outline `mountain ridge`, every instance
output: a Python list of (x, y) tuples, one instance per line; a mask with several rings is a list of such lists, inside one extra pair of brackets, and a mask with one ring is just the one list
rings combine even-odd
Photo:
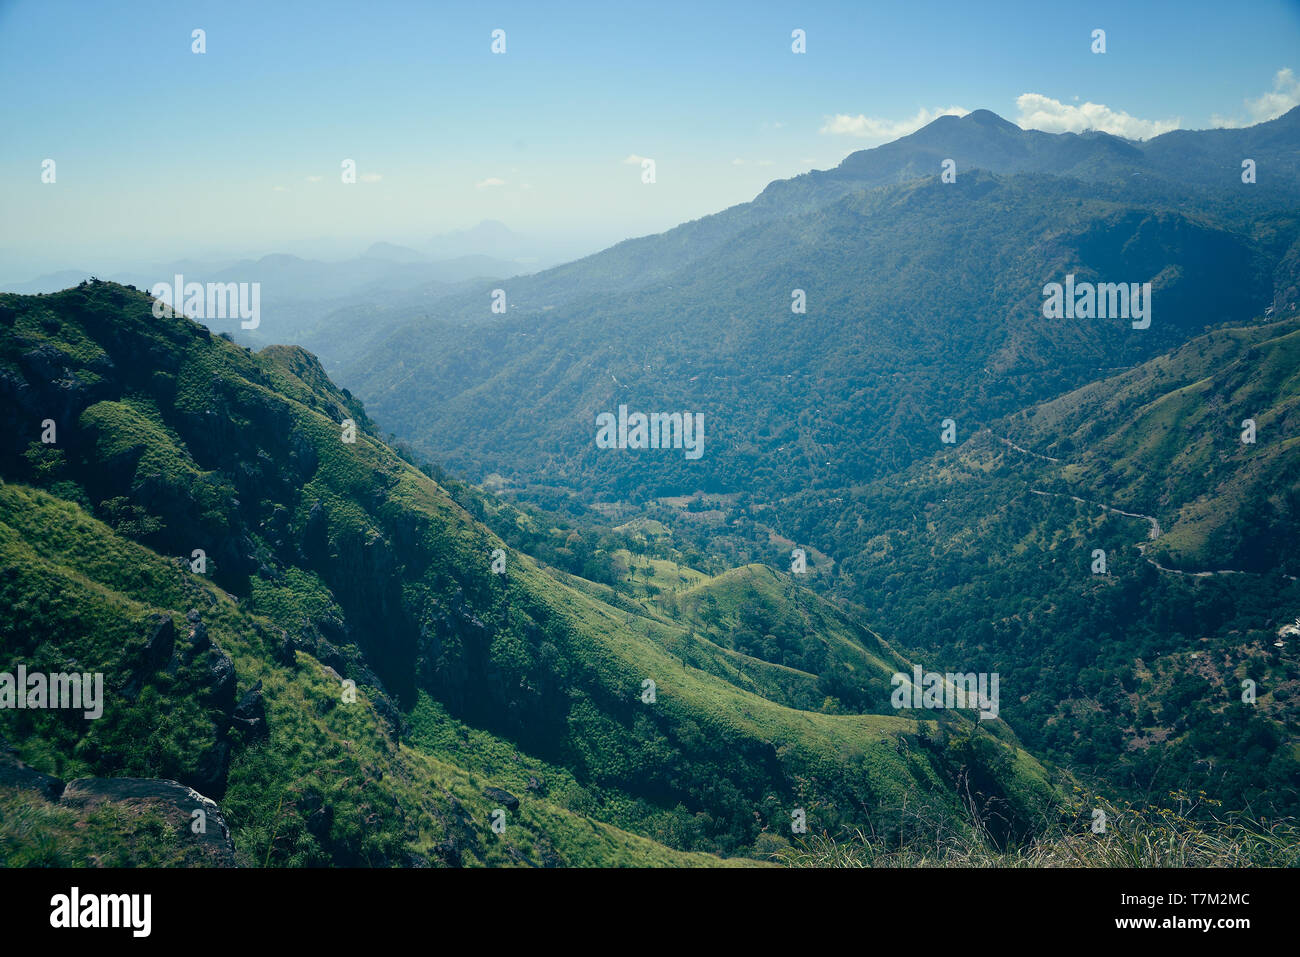
[[(392, 863), (406, 856), (448, 862), (627, 860), (576, 841), (583, 817), (637, 836), (642, 860), (667, 860), (678, 851), (753, 857), (785, 844), (792, 808), (811, 806), (826, 829), (861, 819), (862, 807), (895, 808), (916, 796), (944, 828), (968, 827), (954, 782), (967, 766), (1011, 833), (1026, 833), (1056, 798), (1047, 772), (1002, 729), (955, 713), (917, 719), (879, 706), (846, 714), (795, 709), (676, 655), (691, 629), (665, 610), (645, 616), (616, 608), (506, 545), (429, 476), (384, 447), (360, 403), (330, 383), (315, 357), (294, 346), (253, 353), (182, 317), (156, 319), (146, 295), (109, 283), (90, 283), (52, 296), (0, 296), (0, 410), (32, 428), (9, 433), (0, 452), (0, 546), (6, 549), (4, 648), (34, 666), (72, 657), (107, 674), (110, 723), (87, 727), (46, 713), (4, 712), (0, 727), (22, 760), (41, 772), (169, 777), (218, 795), (242, 863)], [(517, 800), (519, 837), (498, 836), (488, 820), (497, 789)], [(486, 782), (505, 777), (542, 783), (522, 797)], [(468, 753), (455, 744), (458, 729), (479, 735), (483, 749)], [(341, 760), (350, 773), (335, 781), (322, 770)], [(355, 681), (360, 709), (349, 705), (343, 678)], [(54, 421), (55, 442), (39, 441), (46, 417)], [(491, 571), (498, 547), (508, 564), (504, 575)], [(652, 675), (659, 695), (642, 698)], [(205, 570), (190, 567), (201, 548)]]

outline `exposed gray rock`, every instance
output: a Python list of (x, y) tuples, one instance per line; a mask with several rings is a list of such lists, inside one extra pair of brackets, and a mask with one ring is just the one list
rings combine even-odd
[(150, 636), (146, 641), (144, 663), (149, 672), (158, 670), (166, 666), (171, 658), (175, 647), (176, 633), (174, 622), (169, 615), (158, 615), (152, 620)]
[(233, 711), (235, 705), (236, 683), (236, 676), (233, 662), (223, 650), (214, 644), (209, 651), (209, 691), (213, 704), (224, 713), (228, 714)]
[(508, 810), (513, 811), (519, 807), (519, 802), (518, 798), (503, 789), (495, 787), (486, 787), (483, 791), (484, 796), (499, 803)]
[(255, 737), (264, 736), (267, 732), (267, 727), (264, 698), (262, 692), (262, 683), (260, 679), (240, 700), (232, 715), (232, 724), (243, 729)]
[(159, 779), (117, 778), (84, 778), (69, 782), (63, 791), (59, 803), (64, 806), (89, 809), (108, 803), (123, 806), (154, 806), (176, 824), (187, 839), (198, 843), (216, 866), (235, 866), (235, 850), (228, 826), (217, 804), (197, 791), (175, 781)]
[(37, 771), (24, 764), (8, 748), (0, 748), (0, 786), (11, 787), (38, 792), (45, 800), (52, 802), (57, 801), (65, 788), (64, 782), (57, 778)]

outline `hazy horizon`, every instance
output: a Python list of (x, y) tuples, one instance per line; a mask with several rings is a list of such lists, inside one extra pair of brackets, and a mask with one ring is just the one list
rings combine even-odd
[[(768, 4), (708, 8), (667, 3), (648, 16), (583, 3), (563, 19), (517, 3), (484, 12), (394, 3), (374, 5), (346, 31), (324, 29), (333, 18), (357, 16), (350, 6), (267, 9), (246, 2), (177, 9), (158, 2), (115, 11), (11, 0), (0, 3), (0, 122), (9, 134), (0, 148), (0, 284), (66, 269), (110, 269), (186, 259), (240, 259), (280, 253), (335, 260), (358, 255), (374, 241), (408, 245), (493, 219), (574, 259), (627, 238), (656, 233), (752, 199), (770, 182), (837, 164), (848, 154), (905, 136), (940, 115), (987, 108), (1024, 127), (1055, 132), (1098, 129), (1137, 140), (1172, 129), (1248, 125), (1275, 117), (1300, 102), (1295, 53), (1300, 35), (1300, 4), (1262, 3), (1246, 17), (1212, 6), (1096, 4), (1086, 17), (1014, 3), (995, 24), (975, 10), (956, 13), (924, 4), (867, 8), (845, 3), (799, 12)], [(1088, 48), (1094, 28), (1107, 30), (1104, 57)], [(642, 160), (656, 162), (654, 183), (642, 182)], [(905, 54), (922, 43), (931, 55), (921, 64)], [(355, 182), (342, 183), (344, 160), (355, 161)], [(793, 31), (803, 30), (806, 53), (793, 52)], [(56, 161), (56, 181), (42, 182), (44, 163)], [(496, 29), (505, 52), (492, 51)]]

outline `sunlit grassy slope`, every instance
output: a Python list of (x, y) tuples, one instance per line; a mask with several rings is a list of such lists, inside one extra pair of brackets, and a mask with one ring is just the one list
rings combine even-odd
[[(5, 550), (1, 665), (103, 671), (108, 689), (104, 719), (85, 723), (58, 712), (5, 712), (0, 731), (32, 768), (62, 777), (165, 777), (189, 784), (219, 799), (241, 862), (252, 864), (666, 864), (765, 859), (788, 839), (795, 810), (816, 830), (834, 831), (887, 813), (898, 830), (968, 827), (966, 788), (998, 806), (1010, 832), (1024, 832), (1055, 799), (1045, 773), (999, 722), (972, 722), (967, 716), (895, 713), (875, 696), (901, 661), (863, 627), (768, 568), (744, 568), (709, 581), (691, 570), (654, 568), (691, 588), (630, 597), (548, 568), (507, 547), (434, 481), (379, 441), (358, 402), (331, 384), (312, 355), (278, 346), (253, 354), (185, 319), (155, 318), (143, 293), (99, 282), (50, 296), (0, 298), (0, 412), (18, 425), (1, 450), (0, 545)], [(781, 648), (740, 648), (725, 632), (739, 611), (780, 622)], [(54, 845), (73, 859), (130, 860), (133, 853), (100, 826), (95, 842)], [(1, 824), (8, 855), (32, 857), (31, 815), (25, 825)], [(245, 698), (258, 691), (266, 722), (245, 719)], [(57, 441), (39, 441), (47, 418), (57, 423)], [(503, 575), (491, 569), (499, 548), (506, 554)], [(491, 826), (497, 808), (505, 810), (503, 833)], [(357, 701), (349, 702), (343, 679), (357, 683)], [(198, 572), (189, 563), (201, 548), (207, 565)]]

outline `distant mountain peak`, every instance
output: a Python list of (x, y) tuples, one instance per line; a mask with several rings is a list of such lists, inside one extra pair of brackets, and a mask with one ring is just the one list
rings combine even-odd
[(433, 242), (436, 243), (447, 240), (470, 240), (499, 242), (513, 240), (517, 238), (516, 234), (501, 221), (493, 219), (485, 219), (466, 229), (456, 230), (434, 238)]
[(1005, 129), (1017, 132), (1024, 132), (1020, 127), (988, 109), (978, 109), (959, 119), (962, 123), (973, 123), (984, 127)]
[(372, 244), (363, 254), (363, 258), (377, 259), (400, 263), (420, 262), (425, 261), (427, 257), (422, 253), (412, 248), (382, 241)]

